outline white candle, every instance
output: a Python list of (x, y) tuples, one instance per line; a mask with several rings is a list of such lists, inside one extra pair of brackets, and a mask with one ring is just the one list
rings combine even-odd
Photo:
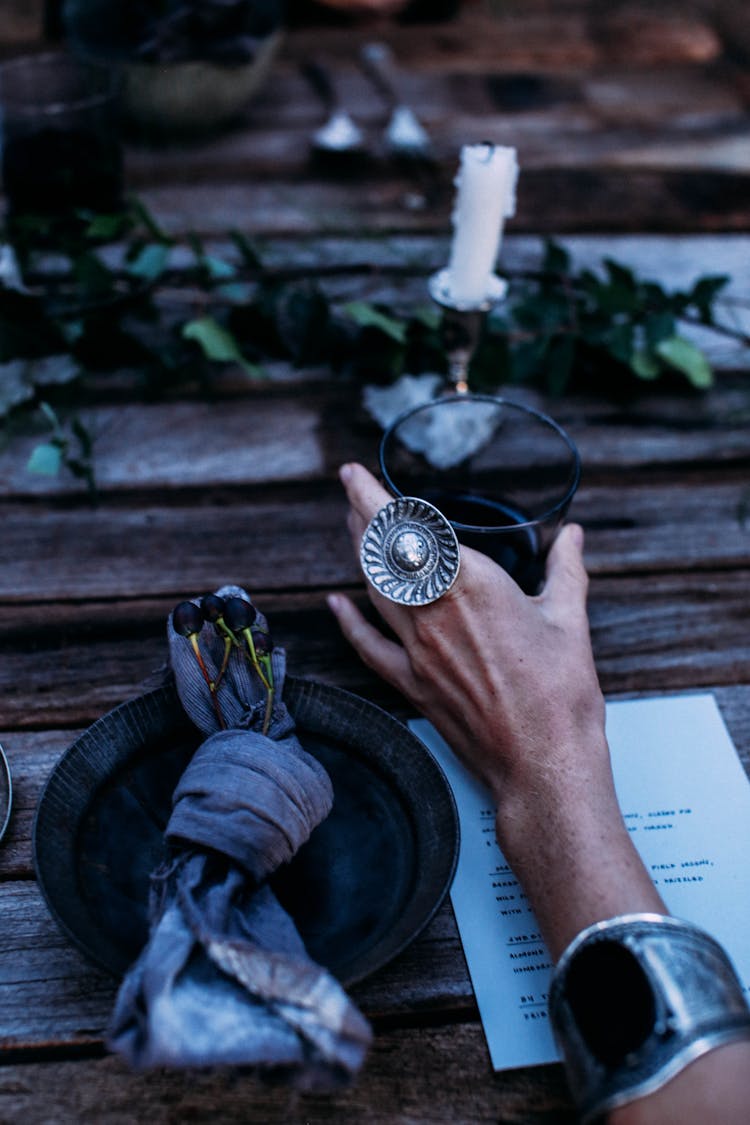
[(452, 301), (461, 306), (476, 307), (485, 301), (499, 251), (504, 219), (515, 213), (515, 190), (518, 173), (518, 166), (515, 148), (483, 144), (475, 144), (462, 147), (459, 171), (455, 181), (457, 192), (453, 213), (454, 232), (448, 271), (449, 284)]

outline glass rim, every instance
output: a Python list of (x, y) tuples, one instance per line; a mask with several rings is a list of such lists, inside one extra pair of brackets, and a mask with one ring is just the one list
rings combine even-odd
[(579, 486), (581, 475), (581, 458), (577, 446), (565, 429), (546, 413), (501, 396), (470, 392), (459, 392), (440, 397), (408, 408), (395, 418), (386, 428), (380, 440), (378, 455), (380, 470), (386, 485), (393, 495), (400, 497), (406, 495), (397, 486), (386, 466), (385, 456), (386, 446), (400, 424), (419, 412), (446, 402), (482, 401), (509, 407), (542, 422), (556, 432), (568, 449), (572, 457), (572, 479), (561, 499), (541, 514), (523, 522), (499, 524), (492, 526), (467, 524), (454, 520), (447, 521), (456, 529), (474, 534), (493, 534), (540, 526), (562, 511), (569, 505)]
[[(117, 85), (115, 77), (106, 66), (87, 60), (83, 60), (63, 51), (54, 51), (12, 57), (0, 62), (0, 104), (18, 116), (31, 117), (40, 115), (55, 116), (105, 105), (116, 97)], [(41, 64), (45, 70), (62, 62), (73, 75), (83, 76), (86, 72), (97, 73), (107, 76), (110, 84), (108, 88), (98, 91), (82, 92), (69, 100), (59, 98), (46, 101), (30, 102), (18, 93), (8, 93), (2, 89), (2, 76), (32, 70)]]

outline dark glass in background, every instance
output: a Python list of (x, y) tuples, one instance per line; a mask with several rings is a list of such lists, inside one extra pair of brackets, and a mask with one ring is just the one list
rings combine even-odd
[(118, 210), (122, 202), (123, 162), (116, 111), (116, 85), (110, 68), (79, 62), (63, 51), (17, 58), (0, 64), (0, 147), (2, 151), (2, 178), (9, 220), (25, 214), (55, 217), (71, 216), (78, 208), (106, 212)]
[[(380, 465), (385, 485), (394, 496), (415, 495), (435, 505), (452, 524), (461, 543), (487, 554), (506, 570), (528, 595), (537, 592), (543, 579), (546, 555), (558, 531), (577, 488), (580, 476), (580, 459), (576, 447), (564, 430), (548, 416), (521, 405), (487, 395), (461, 394), (443, 397), (406, 412), (387, 429), (380, 444)], [(434, 467), (423, 455), (408, 448), (427, 435), (433, 449), (440, 443), (440, 430), (447, 420), (466, 431), (484, 435), (476, 448), (456, 464), (443, 468)]]

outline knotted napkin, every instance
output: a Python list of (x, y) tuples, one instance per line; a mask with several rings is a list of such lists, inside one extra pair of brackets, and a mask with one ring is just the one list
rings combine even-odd
[[(189, 639), (176, 633), (170, 616), (167, 629), (171, 665), (182, 705), (195, 725), (206, 735), (176, 787), (166, 835), (168, 858), (151, 880), (149, 941), (119, 987), (108, 1044), (134, 1067), (250, 1065), (302, 1088), (328, 1088), (349, 1081), (361, 1066), (371, 1038), (370, 1027), (335, 979), (310, 959), (295, 925), (265, 880), (282, 864), (288, 862), (331, 809), (334, 794), (326, 771), (301, 745), (294, 733), (294, 723), (282, 699), (286, 655), (281, 648), (271, 650), (273, 706), (268, 710), (268, 691), (241, 647), (233, 645), (213, 698), (205, 674), (215, 682), (223, 662), (226, 641), (213, 625), (206, 623), (196, 636), (205, 670), (201, 668)], [(251, 601), (240, 587), (227, 586), (216, 594)], [(267, 633), (266, 619), (258, 612), (254, 626)]]

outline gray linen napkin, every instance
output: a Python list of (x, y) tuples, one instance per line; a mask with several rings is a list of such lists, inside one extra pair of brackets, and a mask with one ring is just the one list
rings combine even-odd
[[(281, 698), (286, 659), (282, 649), (272, 649), (274, 701), (267, 716), (267, 691), (241, 649), (233, 647), (215, 695), (226, 729), (222, 729), (208, 685), (189, 640), (174, 631), (171, 616), (167, 628), (171, 664), (182, 704), (192, 721), (207, 735), (176, 786), (166, 837), (171, 852), (163, 867), (152, 875), (149, 941), (121, 984), (111, 1023), (108, 1045), (134, 1067), (247, 1065), (303, 1088), (327, 1088), (349, 1081), (361, 1066), (371, 1039), (370, 1027), (335, 979), (308, 957), (299, 933), (265, 881), (280, 864), (288, 862), (330, 810), (334, 796), (326, 771), (298, 742), (291, 717)], [(204, 625), (197, 638), (208, 677), (215, 680), (222, 665), (225, 643), (213, 625)], [(230, 586), (217, 591), (220, 596), (250, 599), (241, 588)], [(259, 613), (255, 625), (267, 630), (265, 618)]]

